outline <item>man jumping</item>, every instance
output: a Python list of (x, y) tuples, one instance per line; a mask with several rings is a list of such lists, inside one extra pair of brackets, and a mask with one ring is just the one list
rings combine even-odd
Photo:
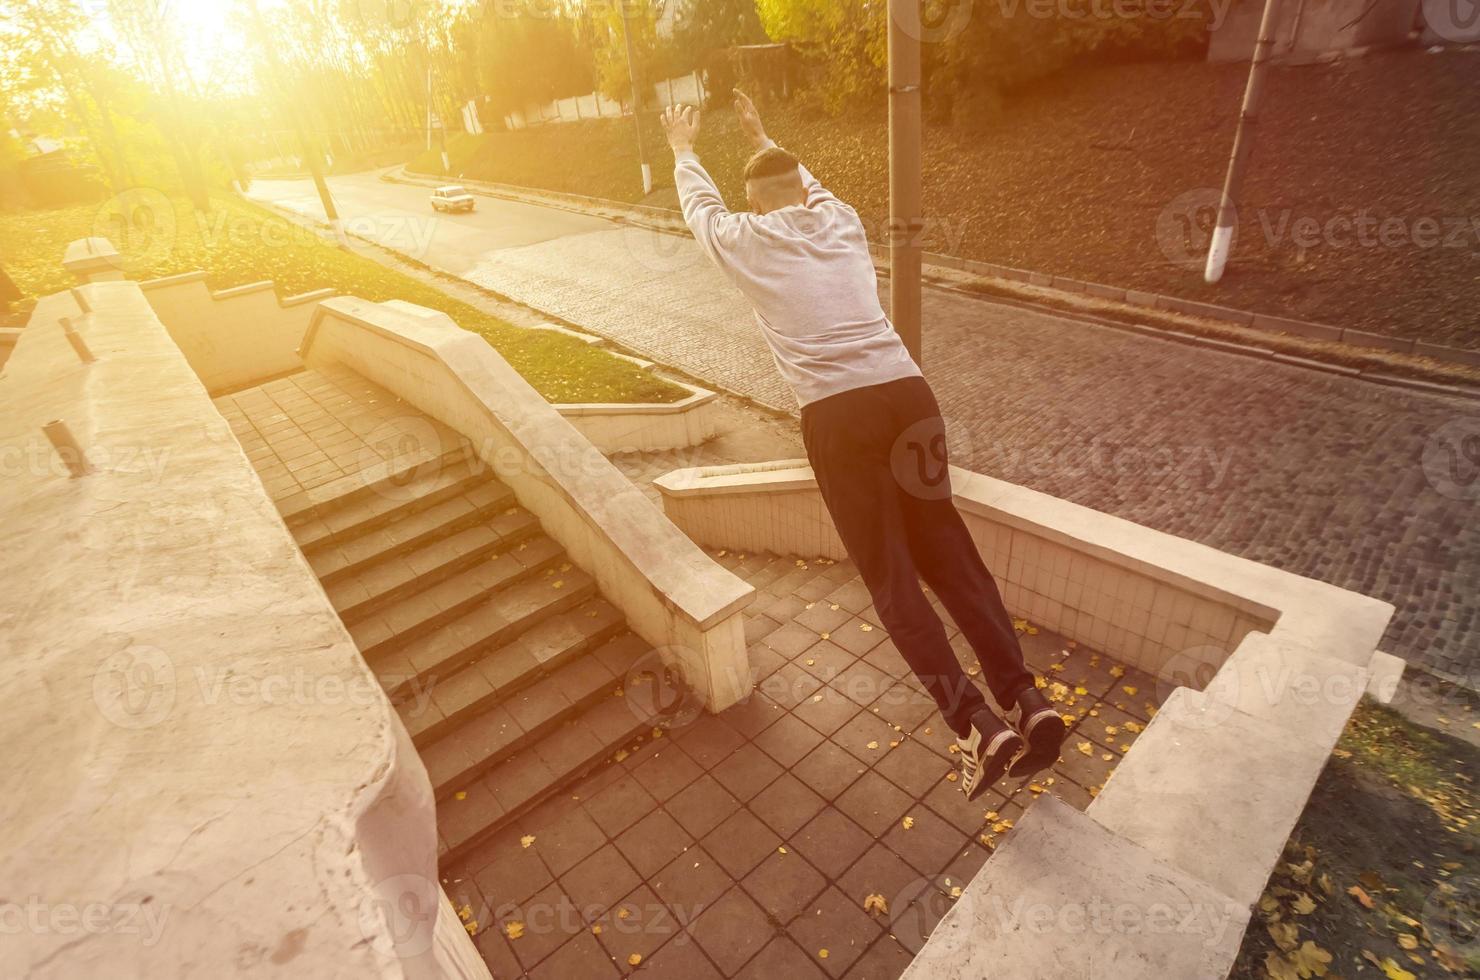
[[(752, 100), (736, 90), (734, 104), (742, 128), (756, 149), (743, 171), (751, 212), (731, 213), (692, 149), (701, 124), (697, 108), (670, 106), (661, 118), (675, 157), (675, 182), (686, 222), (701, 248), (748, 299), (780, 373), (798, 398), (805, 449), (841, 541), (858, 568), (886, 630), (957, 736), (963, 760), (963, 791), (973, 800), (1005, 773), (1024, 776), (1054, 763), (1067, 731), (1064, 721), (1043, 696), (1025, 665), (1017, 636), (993, 579), (952, 502), (943, 422), (934, 394), (882, 310), (864, 226), (856, 212), (827, 191), (799, 162), (767, 137)], [(993, 712), (957, 660), (940, 619), (920, 588), (920, 577), (935, 591), (976, 653), (989, 688), (1007, 721)]]

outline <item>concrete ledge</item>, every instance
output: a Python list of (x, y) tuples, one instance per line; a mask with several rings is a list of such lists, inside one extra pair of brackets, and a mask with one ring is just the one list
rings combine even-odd
[(672, 378), (664, 378), (670, 383), (686, 389), (691, 394), (675, 403), (562, 403), (554, 407), (603, 453), (654, 452), (697, 446), (718, 433), (718, 395)]
[(1184, 687), (1173, 692), (1091, 804), (1086, 814), (1108, 829), (1136, 843), (1248, 909), (1256, 904), (1331, 750), (1322, 751), (1312, 742), (1291, 738), (1289, 732), (1221, 704)]
[(1388, 350), (1404, 353), (1410, 353), (1414, 352), (1415, 342), (1411, 339), (1406, 339), (1348, 328), (1341, 331), (1341, 339), (1345, 343), (1357, 346)]
[(120, 280), (124, 278), (122, 257), (107, 238), (90, 237), (73, 241), (67, 246), (62, 264), (80, 283)]
[(1156, 853), (1115, 834), (1048, 794), (1033, 805), (935, 928), (900, 980), (981, 980), (988, 977), (1076, 980), (1195, 980), (1226, 976), (1234, 963), (1249, 916), (1249, 908), (1164, 860)]
[[(1, 805), (11, 845), (0, 856), (0, 880), (17, 883), (51, 910), (102, 908), (113, 929), (31, 929), (0, 943), (0, 975), (17, 976), (287, 975), (324, 977), (431, 978), (447, 975), (432, 952), (438, 915), (429, 903), (408, 921), (406, 904), (378, 904), (378, 896), (401, 897), (412, 882), (435, 894), (437, 878), (434, 802), (428, 778), (409, 737), (277, 513), (227, 424), (135, 283), (103, 282), (80, 287), (92, 313), (79, 325), (97, 360), (81, 362), (62, 333), (60, 317), (76, 315), (70, 294), (43, 297), (6, 372), (0, 443), (24, 461), (0, 503), (0, 544), (16, 571), (6, 581), (9, 614), (0, 643), (13, 682), (28, 690), (0, 718), (13, 787)], [(70, 478), (40, 430), (53, 419), (63, 420), (87, 457), (88, 473)]]
[[(1393, 611), (1389, 604), (1251, 561), (984, 475), (952, 468), (956, 504), (999, 582), (1009, 609), (1067, 637), (1085, 643), (1156, 674), (1193, 660), (1217, 669), (1250, 632), (1278, 630), (1280, 640), (1337, 660), (1365, 666)], [(654, 481), (670, 517), (696, 540), (709, 547), (840, 558), (844, 554), (806, 462), (787, 460), (770, 463), (677, 470)]]
[(1369, 681), (1366, 693), (1382, 704), (1391, 704), (1406, 668), (1406, 660), (1379, 650), (1374, 652), (1368, 665)]
[(1342, 329), (1327, 325), (1256, 313), (1252, 319), (1251, 325), (1256, 328), (1314, 339), (1339, 342), (1342, 338)]
[(606, 598), (624, 611), (631, 628), (681, 666), (690, 684), (704, 695), (707, 706), (716, 712), (740, 701), (751, 689), (741, 613), (755, 590), (706, 556), (589, 442), (479, 336), (463, 330), (444, 314), (397, 301), (380, 304), (343, 296), (321, 303), (301, 348), (307, 365), (341, 362), (467, 437), (478, 454), (580, 566), (592, 574)]
[(210, 393), (227, 392), (303, 369), (296, 350), (320, 302), (335, 294), (331, 289), (318, 290), (279, 301), (270, 280), (214, 291), (207, 286), (205, 272), (194, 272), (142, 282), (140, 288)]
[(0, 328), (0, 369), (3, 369), (5, 365), (19, 341), (24, 328)]

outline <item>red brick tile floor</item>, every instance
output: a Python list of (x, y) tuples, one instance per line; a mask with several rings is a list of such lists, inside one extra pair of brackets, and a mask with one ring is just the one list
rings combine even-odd
[[(884, 632), (851, 563), (719, 552), (714, 557), (760, 590), (746, 617), (755, 689), (748, 700), (724, 712), (642, 738), (454, 867), (443, 880), (453, 902), (476, 927), (475, 942), (496, 979), (579, 980), (614, 977), (894, 980), (1012, 825), (1043, 792), (1084, 809), (1157, 707), (1153, 678), (1020, 622), (1024, 654), (1073, 726), (1060, 762), (1030, 779), (1005, 779), (972, 804), (960, 792), (952, 736)], [(941, 610), (964, 665), (976, 669), (969, 648)], [(882, 896), (888, 912), (865, 910), (870, 895)]]

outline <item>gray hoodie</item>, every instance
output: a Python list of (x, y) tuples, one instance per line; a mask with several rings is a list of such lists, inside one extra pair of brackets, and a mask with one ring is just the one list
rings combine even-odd
[(762, 215), (727, 210), (717, 188), (693, 152), (676, 153), (675, 180), (685, 220), (703, 251), (725, 272), (749, 301), (783, 379), (792, 387), (800, 406), (856, 388), (922, 375), (879, 303), (875, 271), (862, 222), (854, 209), (830, 194), (804, 166), (800, 168), (807, 201)]

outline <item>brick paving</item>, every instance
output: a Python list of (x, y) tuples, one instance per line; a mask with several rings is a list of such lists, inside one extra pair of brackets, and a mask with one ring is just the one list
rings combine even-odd
[[(925, 367), (949, 419), (955, 463), (1232, 553), (1384, 599), (1397, 607), (1383, 649), (1474, 687), (1477, 596), (1480, 592), (1480, 474), (1472, 445), (1480, 438), (1480, 408), (1463, 400), (1417, 393), (1130, 334), (934, 289), (925, 290)], [(467, 278), (776, 408), (793, 408), (741, 298), (690, 242), (626, 227), (490, 253)]]
[(304, 371), (213, 400), (231, 427), (274, 501), (280, 502), (301, 493), (318, 489), (392, 459), (408, 459), (412, 454), (437, 456), (466, 442), (457, 432), (409, 407), (392, 394), (345, 367), (331, 367), (321, 371)]
[[(953, 899), (990, 857), (990, 849), (1043, 791), (1084, 809), (1155, 710), (1155, 681), (1083, 647), (1071, 651), (1060, 638), (1024, 625), (1024, 651), (1074, 725), (1061, 763), (1031, 780), (1004, 780), (973, 804), (960, 792), (951, 735), (881, 627), (852, 564), (720, 552), (714, 557), (760, 589), (745, 619), (756, 689), (745, 703), (656, 737), (641, 737), (561, 795), (542, 805), (445, 873), (447, 894), (477, 925), (475, 942), (496, 978), (584, 978), (837, 977), (889, 980), (899, 975)], [(889, 914), (870, 914), (862, 905), (871, 893), (885, 897)], [(943, 615), (965, 665), (975, 664), (963, 640)]]

